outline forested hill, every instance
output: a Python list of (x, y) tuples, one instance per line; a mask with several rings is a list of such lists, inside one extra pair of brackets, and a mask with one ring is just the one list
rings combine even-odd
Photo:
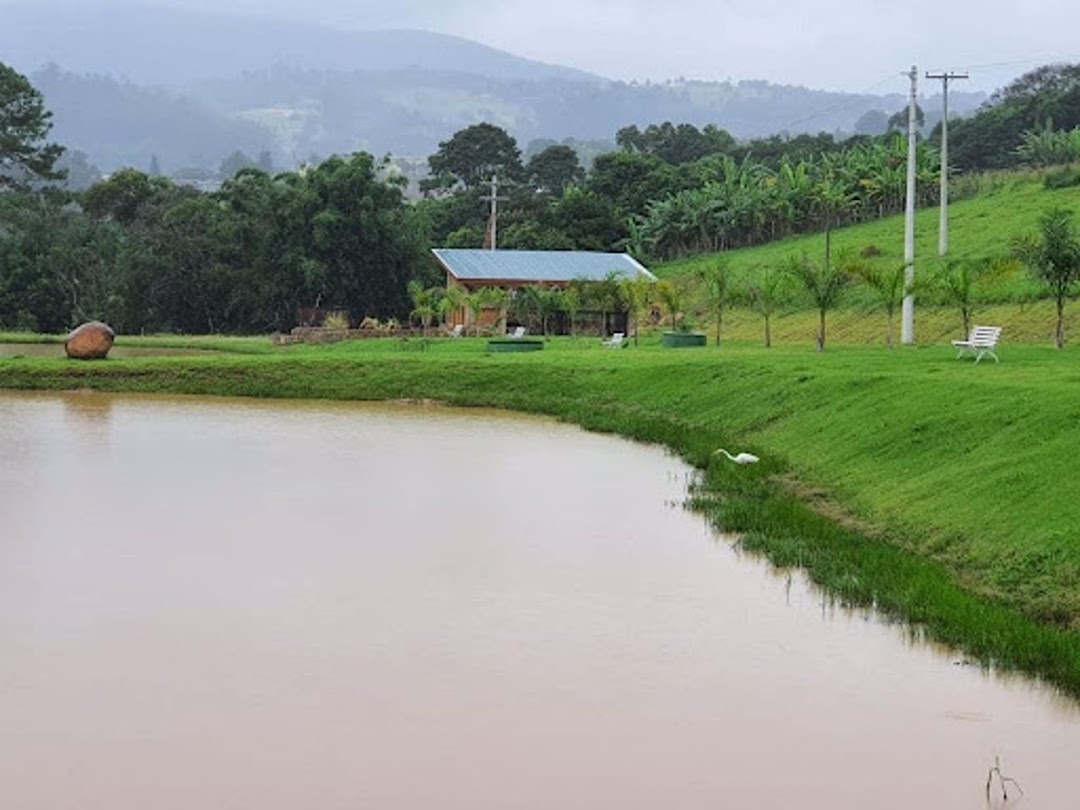
[[(906, 101), (901, 91), (885, 96), (838, 93), (755, 81), (640, 84), (612, 81), (566, 67), (541, 64), (459, 38), (411, 31), (347, 32), (262, 19), (147, 7), (89, 11), (71, 0), (4, 5), (0, 37), (0, 60), (31, 76), (54, 114), (55, 136), (71, 149), (81, 150), (105, 172), (126, 165), (147, 169), (154, 155), (165, 173), (189, 166), (213, 170), (235, 150), (271, 152), (277, 166), (291, 167), (303, 160), (362, 149), (377, 154), (427, 156), (456, 131), (484, 120), (509, 130), (523, 146), (539, 138), (612, 141), (619, 128), (667, 121), (720, 127), (743, 139), (785, 132), (880, 132)], [(955, 93), (949, 99), (957, 113), (976, 108), (983, 95)], [(930, 127), (941, 104), (932, 96), (922, 100)], [(176, 126), (181, 107), (191, 126)]]
[(281, 64), (319, 70), (398, 70), (413, 68), (532, 80), (569, 79), (584, 81), (598, 79), (584, 72), (529, 60), (465, 39), (425, 31), (345, 31), (272, 19), (150, 6), (87, 7), (76, 0), (39, 0), (3, 7), (3, 23), (0, 27), (0, 51), (4, 61), (27, 73), (54, 62), (73, 72), (108, 74), (140, 84), (160, 84), (183, 90), (203, 79), (226, 76)]

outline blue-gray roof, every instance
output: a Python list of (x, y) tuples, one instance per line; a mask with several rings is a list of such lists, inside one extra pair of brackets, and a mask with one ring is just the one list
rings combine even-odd
[(461, 281), (566, 282), (581, 279), (602, 281), (612, 272), (623, 278), (645, 278), (654, 282), (657, 278), (628, 254), (575, 251), (499, 250), (469, 249), (433, 249), (432, 252), (450, 274)]

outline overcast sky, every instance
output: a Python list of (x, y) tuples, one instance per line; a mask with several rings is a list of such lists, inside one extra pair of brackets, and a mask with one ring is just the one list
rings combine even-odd
[(575, 67), (618, 79), (659, 80), (680, 77), (719, 80), (759, 79), (824, 89), (906, 91), (901, 72), (915, 63), (921, 71), (970, 70), (971, 79), (956, 89), (992, 90), (1031, 68), (1052, 61), (1080, 61), (1080, 0), (911, 0), (907, 3), (881, 0), (523, 0), (156, 0), (157, 4), (261, 14), (355, 29), (417, 28), (462, 36), (526, 57)]

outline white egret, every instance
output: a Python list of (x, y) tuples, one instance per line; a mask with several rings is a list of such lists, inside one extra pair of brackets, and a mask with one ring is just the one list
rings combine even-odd
[(758, 456), (745, 452), (741, 452), (733, 456), (726, 450), (721, 448), (714, 451), (714, 454), (722, 454), (735, 463), (742, 465), (756, 463), (760, 460)]

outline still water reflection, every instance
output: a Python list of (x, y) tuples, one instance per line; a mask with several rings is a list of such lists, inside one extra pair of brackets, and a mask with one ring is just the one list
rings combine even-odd
[(759, 560), (743, 559), (693, 515), (669, 506), (685, 493), (688, 468), (657, 450), (538, 420), (436, 409), (10, 394), (0, 394), (0, 779), (4, 807), (50, 810), (284, 808), (980, 808), (994, 756), (1027, 793), (1016, 808), (1075, 807), (1080, 718), (1072, 703), (1026, 681), (994, 679), (933, 649), (905, 644), (903, 631), (866, 616), (823, 609), (820, 595), (796, 581), (790, 589)]

